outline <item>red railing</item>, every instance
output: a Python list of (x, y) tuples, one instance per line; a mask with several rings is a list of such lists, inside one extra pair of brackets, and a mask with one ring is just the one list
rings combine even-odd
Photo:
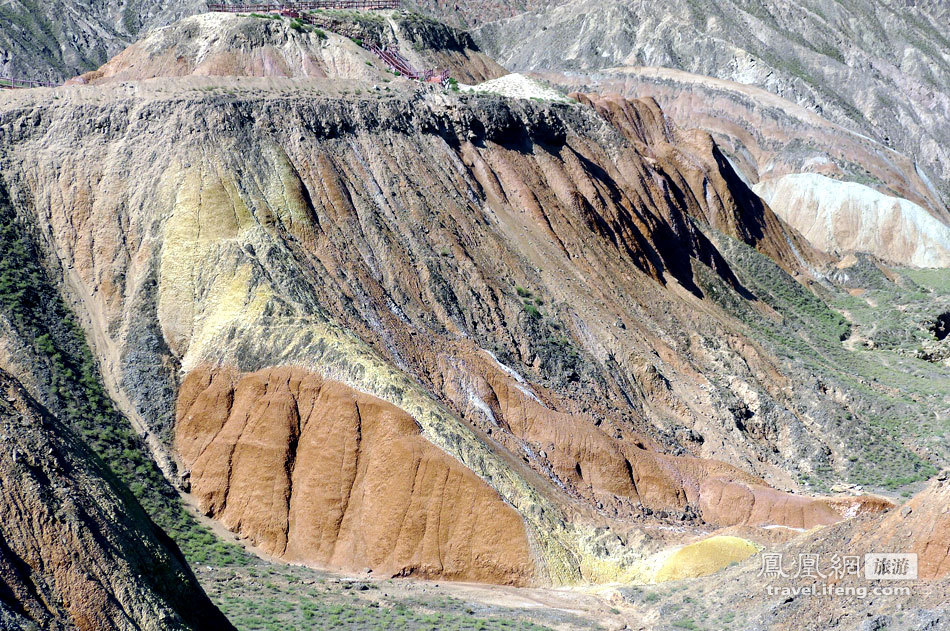
[(401, 0), (319, 0), (304, 2), (289, 2), (277, 4), (207, 4), (209, 11), (216, 12), (234, 12), (243, 13), (293, 11), (301, 11), (321, 9), (342, 10), (350, 9), (365, 10), (377, 10), (398, 9), (401, 5)]
[(366, 43), (365, 47), (372, 52), (391, 68), (390, 69), (412, 79), (418, 79), (422, 78), (422, 73), (413, 67), (406, 58), (396, 51), (388, 48), (380, 48), (375, 45), (370, 43)]
[(449, 72), (447, 69), (442, 71), (430, 70), (421, 71), (412, 66), (408, 60), (396, 50), (385, 48), (380, 48), (371, 43), (364, 43), (364, 47), (377, 56), (393, 70), (408, 78), (428, 82), (437, 82), (443, 85), (448, 84)]
[(0, 76), (0, 89), (30, 88), (37, 87), (55, 87), (57, 84), (51, 82), (19, 79), (10, 77), (4, 77)]

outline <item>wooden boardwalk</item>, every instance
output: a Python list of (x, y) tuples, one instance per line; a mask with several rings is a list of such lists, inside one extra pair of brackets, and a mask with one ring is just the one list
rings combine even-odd
[(380, 48), (371, 43), (364, 43), (364, 47), (378, 57), (392, 70), (408, 78), (428, 82), (437, 82), (444, 85), (448, 81), (449, 75), (448, 70), (439, 71), (433, 70), (419, 70), (412, 66), (407, 59), (397, 51), (386, 47)]

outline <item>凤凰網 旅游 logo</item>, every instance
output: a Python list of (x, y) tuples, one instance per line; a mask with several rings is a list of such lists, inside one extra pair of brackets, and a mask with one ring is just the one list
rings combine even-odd
[(917, 554), (913, 553), (870, 553), (864, 555), (864, 577), (869, 580), (916, 580), (918, 571)]

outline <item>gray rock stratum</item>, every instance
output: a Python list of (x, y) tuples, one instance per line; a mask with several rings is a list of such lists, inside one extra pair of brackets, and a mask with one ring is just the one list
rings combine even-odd
[(946, 203), (950, 196), (950, 34), (939, 3), (922, 7), (880, 0), (848, 0), (833, 3), (816, 0), (744, 1), (644, 0), (622, 1), (578, 0), (481, 26), (474, 34), (481, 47), (513, 71), (561, 70), (582, 72), (619, 66), (660, 66), (761, 87), (910, 156), (921, 165)]
[(168, 24), (182, 17), (205, 10), (206, 4), (200, 0), (123, 0), (119, 2), (99, 2), (92, 0), (4, 0), (0, 5), (0, 74), (45, 81), (51, 76), (57, 82), (98, 67), (137, 38), (141, 31)]

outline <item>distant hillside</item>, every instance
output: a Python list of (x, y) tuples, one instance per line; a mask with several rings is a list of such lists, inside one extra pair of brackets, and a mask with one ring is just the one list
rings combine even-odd
[(862, 133), (915, 159), (940, 191), (945, 202), (950, 196), (950, 94), (950, 35), (941, 3), (925, 3), (922, 8), (884, 0), (827, 2), (816, 0), (781, 0), (769, 3), (747, 0), (712, 2), (697, 0), (642, 0), (624, 1), (579, 0), (482, 26), (474, 34), (482, 49), (512, 71), (586, 71), (621, 66), (651, 66), (672, 68), (759, 87), (809, 108), (829, 120)]
[[(0, 74), (32, 79), (60, 81), (96, 69), (137, 40), (147, 30), (172, 24), (182, 18), (206, 12), (208, 4), (200, 0), (125, 0), (115, 3), (99, 3), (88, 0), (52, 0), (43, 4), (32, 0), (0, 0)], [(471, 2), (453, 3), (442, 0), (407, 0), (403, 4), (406, 11), (439, 18), (454, 26), (470, 27), (492, 20), (509, 17), (522, 11), (551, 5), (545, 0), (529, 0), (525, 2)]]
[(94, 2), (90, 0), (50, 0), (46, 2), (31, 0), (0, 0), (0, 73), (19, 77), (45, 80), (52, 74), (53, 80), (61, 80), (98, 67), (133, 41), (141, 31), (171, 23), (184, 16), (204, 11), (206, 4), (198, 0), (121, 0), (117, 2)]

